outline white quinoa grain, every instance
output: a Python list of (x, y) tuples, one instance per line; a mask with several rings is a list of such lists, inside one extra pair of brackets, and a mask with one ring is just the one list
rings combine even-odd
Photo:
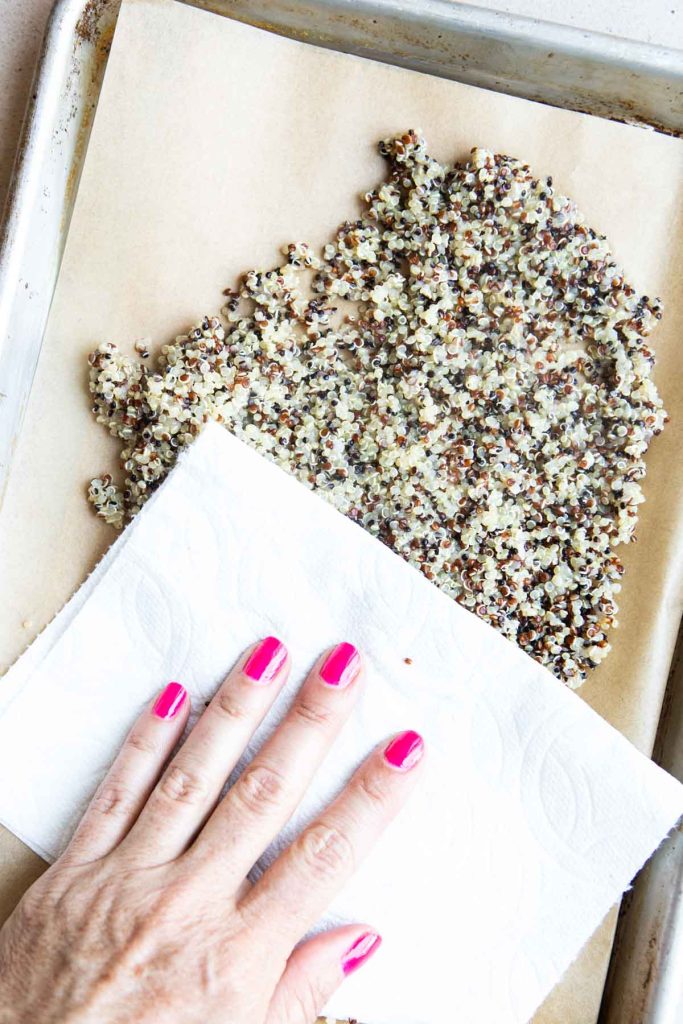
[[(667, 420), (651, 375), (654, 359), (646, 339), (662, 315), (658, 300), (635, 294), (604, 240), (584, 223), (572, 202), (517, 160), (474, 148), (467, 163), (443, 166), (427, 154), (424, 141), (412, 131), (379, 144), (389, 164), (389, 179), (363, 196), (365, 211), (358, 220), (343, 224), (319, 257), (301, 242), (286, 247), (287, 264), (267, 272), (249, 271), (238, 291), (227, 290), (223, 318), (207, 317), (144, 365), (105, 343), (89, 356), (93, 412), (123, 444), (124, 485), (117, 488), (109, 475), (92, 480), (88, 495), (99, 516), (119, 528), (134, 516), (208, 419), (218, 421), (328, 500), (422, 571), (447, 593), (491, 624), (572, 686), (609, 652), (608, 631), (615, 626), (622, 566), (613, 549), (634, 539), (647, 448)], [(313, 275), (313, 298), (306, 297), (305, 271)], [(143, 360), (149, 357), (147, 341), (135, 345)], [(344, 316), (334, 308), (340, 298), (345, 301)]]

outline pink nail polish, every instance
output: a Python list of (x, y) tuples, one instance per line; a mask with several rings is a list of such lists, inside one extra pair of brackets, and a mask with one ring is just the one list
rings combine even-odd
[(327, 685), (343, 688), (353, 681), (360, 668), (360, 656), (356, 648), (350, 643), (344, 642), (336, 646), (327, 657), (320, 671), (321, 678)]
[(347, 951), (342, 958), (342, 969), (345, 976), (350, 974), (359, 968), (374, 954), (381, 944), (382, 940), (380, 935), (372, 932), (367, 932), (360, 936), (351, 946)]
[(187, 692), (183, 686), (177, 682), (170, 682), (158, 697), (153, 707), (153, 713), (159, 718), (163, 720), (169, 720), (174, 718), (178, 713), (186, 700)]
[(389, 765), (403, 771), (411, 770), (419, 761), (424, 753), (424, 742), (421, 736), (415, 731), (409, 730), (399, 734), (392, 739), (384, 750), (384, 758)]
[(269, 684), (276, 676), (284, 664), (287, 656), (287, 651), (285, 647), (277, 638), (271, 636), (264, 639), (253, 652), (244, 666), (243, 673), (252, 681), (264, 685)]

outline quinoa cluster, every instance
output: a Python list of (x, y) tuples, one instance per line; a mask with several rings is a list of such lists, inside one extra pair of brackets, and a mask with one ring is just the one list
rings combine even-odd
[(141, 359), (131, 359), (108, 343), (89, 356), (93, 412), (122, 442), (123, 487), (107, 476), (92, 481), (88, 496), (103, 519), (119, 528), (135, 515), (206, 421), (216, 420), (326, 498), (416, 567), (444, 591), (495, 627), (572, 686), (609, 652), (608, 630), (614, 626), (623, 567), (613, 549), (634, 539), (647, 448), (667, 420), (651, 375), (654, 357), (646, 341), (661, 315), (659, 302), (634, 292), (602, 237), (586, 226), (573, 203), (522, 162), (475, 147), (466, 163), (444, 166), (427, 154), (424, 141), (413, 131), (379, 144), (390, 168), (386, 182), (364, 196), (363, 216), (343, 225), (318, 257), (303, 243), (287, 246), (285, 265), (267, 272), (248, 272), (238, 291), (228, 291), (222, 318), (210, 317), (163, 348), (151, 366), (144, 343), (137, 346)]

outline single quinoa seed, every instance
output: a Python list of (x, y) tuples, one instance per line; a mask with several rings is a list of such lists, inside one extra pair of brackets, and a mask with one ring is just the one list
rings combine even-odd
[(537, 178), (525, 163), (475, 147), (466, 163), (444, 167), (427, 154), (424, 140), (412, 131), (379, 144), (390, 170), (386, 181), (363, 196), (364, 214), (342, 225), (319, 257), (303, 243), (286, 246), (284, 267), (247, 273), (238, 290), (226, 289), (223, 319), (209, 317), (150, 357), (146, 340), (135, 346), (144, 364), (105, 343), (89, 356), (93, 412), (122, 443), (123, 487), (116, 487), (109, 475), (92, 480), (88, 495), (99, 516), (118, 528), (130, 522), (207, 420), (215, 420), (313, 489), (424, 573), (437, 586), (511, 639), (568, 684), (576, 685), (609, 653), (608, 631), (615, 626), (623, 567), (613, 550), (634, 539), (647, 448), (667, 419), (651, 376), (654, 358), (646, 340), (662, 315), (659, 301), (636, 293), (613, 258), (606, 241), (584, 223), (571, 200), (555, 193), (551, 178)]

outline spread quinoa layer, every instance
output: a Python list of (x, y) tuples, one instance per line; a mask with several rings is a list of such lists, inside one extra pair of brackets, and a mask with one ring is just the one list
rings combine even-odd
[(150, 358), (143, 342), (133, 360), (107, 342), (89, 356), (93, 412), (122, 442), (123, 486), (107, 475), (92, 481), (88, 495), (99, 516), (119, 528), (135, 515), (206, 421), (217, 420), (384, 542), (453, 598), (491, 624), (567, 683), (576, 685), (608, 654), (623, 569), (614, 548), (634, 539), (647, 448), (667, 420), (651, 375), (654, 359), (646, 340), (661, 316), (659, 301), (636, 293), (613, 258), (606, 240), (585, 224), (573, 203), (520, 161), (475, 147), (467, 162), (446, 167), (428, 155), (424, 140), (412, 131), (379, 144), (389, 168), (387, 180), (363, 196), (364, 211), (358, 220), (343, 224), (319, 256), (302, 243), (285, 247), (286, 264), (267, 272), (249, 271), (236, 291), (229, 290), (221, 317), (208, 317)]

